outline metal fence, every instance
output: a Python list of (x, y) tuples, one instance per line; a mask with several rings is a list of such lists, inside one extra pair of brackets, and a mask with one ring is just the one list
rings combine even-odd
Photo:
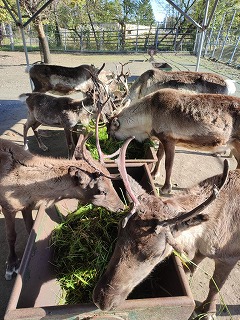
[[(149, 26), (128, 25), (124, 32), (115, 24), (110, 25), (96, 25), (94, 33), (89, 25), (85, 25), (79, 30), (60, 29), (58, 32), (50, 26), (45, 25), (45, 32), (49, 41), (50, 50), (66, 52), (67, 51), (108, 53), (119, 53), (123, 52), (130, 53), (134, 52), (139, 53), (146, 52), (150, 49), (160, 52), (178, 52), (176, 51), (198, 52), (198, 46), (200, 35), (194, 27), (190, 30), (175, 28), (163, 28), (161, 24)], [(213, 60), (220, 61), (235, 66), (240, 67), (240, 30), (233, 27), (234, 20), (239, 15), (239, 11), (234, 10), (224, 13), (220, 24), (216, 25), (214, 18), (210, 27), (207, 31), (203, 48), (202, 55)], [(22, 46), (21, 34), (18, 28), (12, 29), (12, 25), (2, 25), (3, 37), (1, 42), (1, 46), (12, 50), (17, 49)], [(34, 50), (39, 50), (39, 41), (36, 32), (29, 26), (25, 31), (26, 43), (29, 51)]]
[(228, 12), (225, 12), (221, 19), (221, 23), (217, 25), (215, 23), (215, 19), (213, 19), (212, 23), (206, 34), (202, 55), (213, 60), (223, 62), (235, 66), (240, 67), (240, 27), (233, 27), (235, 19), (239, 16), (240, 12), (236, 10), (232, 10)]
[[(149, 27), (150, 26), (132, 26), (128, 26), (124, 32), (115, 27), (110, 29), (98, 28), (97, 27), (94, 33), (89, 27), (87, 27), (75, 32), (71, 30), (63, 29), (57, 32), (48, 26), (45, 26), (45, 32), (48, 38), (50, 50), (63, 51), (96, 52), (145, 52), (150, 48), (160, 51), (192, 51), (194, 46), (195, 32), (187, 32), (183, 29), (167, 28), (162, 28), (158, 25)], [(5, 28), (5, 36), (2, 42), (2, 46), (9, 46), (13, 49), (21, 45), (21, 36), (18, 29), (12, 31), (12, 29), (7, 26)], [(26, 43), (29, 51), (38, 49), (39, 44), (37, 34), (31, 27), (25, 30)]]

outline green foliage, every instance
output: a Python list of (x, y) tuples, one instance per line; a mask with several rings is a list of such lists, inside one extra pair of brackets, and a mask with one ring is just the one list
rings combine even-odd
[[(99, 128), (99, 140), (101, 147), (102, 151), (106, 154), (110, 155), (116, 151), (123, 145), (124, 141), (119, 141), (111, 137), (108, 137), (107, 130), (106, 126), (102, 126), (104, 127)], [(136, 140), (133, 140), (129, 145), (127, 149), (126, 155), (126, 159), (144, 159), (147, 149), (151, 146), (153, 146), (153, 142), (148, 139), (141, 143)], [(87, 131), (92, 131), (94, 134), (87, 140), (86, 145), (88, 149), (91, 153), (94, 159), (98, 159), (98, 154), (96, 146), (96, 139), (95, 130), (89, 127)]]
[(93, 289), (98, 279), (104, 271), (113, 251), (117, 236), (118, 224), (119, 220), (124, 216), (124, 212), (118, 213), (112, 213), (102, 208), (90, 205), (80, 206), (76, 212), (71, 213), (67, 216), (66, 220), (57, 226), (52, 235), (52, 243), (54, 247), (54, 263), (60, 284), (63, 291), (64, 303), (71, 304), (87, 302), (91, 301)]
[[(13, 20), (5, 5), (2, 0), (0, 0), (0, 25), (3, 21), (3, 23), (8, 23), (12, 21)], [(9, 0), (8, 3), (10, 8), (13, 13), (16, 13), (16, 6), (16, 2), (13, 0)], [(15, 14), (16, 18), (18, 16)]]
[(151, 4), (149, 0), (139, 0), (138, 2), (138, 6), (137, 19), (139, 23), (139, 24), (144, 25), (151, 25), (155, 20), (153, 10)]

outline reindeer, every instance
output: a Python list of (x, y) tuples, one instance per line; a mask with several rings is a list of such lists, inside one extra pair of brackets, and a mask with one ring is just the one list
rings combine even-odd
[(35, 64), (25, 70), (30, 73), (29, 74), (34, 86), (33, 92), (48, 92), (48, 91), (62, 95), (69, 94), (78, 91), (85, 93), (92, 90), (94, 88), (94, 84), (92, 80), (92, 76), (98, 77), (105, 85), (108, 81), (108, 75), (105, 71), (101, 76), (101, 72), (106, 64), (104, 63), (100, 69), (97, 68), (93, 65), (82, 65), (75, 67), (68, 67), (55, 65)]
[(119, 112), (119, 114), (111, 119), (109, 125), (109, 134), (120, 140), (123, 140), (134, 135), (138, 141), (142, 141), (150, 137), (159, 139), (159, 147), (157, 153), (158, 161), (152, 173), (154, 178), (158, 177), (161, 160), (165, 152), (165, 164), (166, 176), (164, 184), (161, 190), (163, 194), (171, 192), (171, 177), (176, 145), (184, 147), (215, 152), (221, 152), (230, 147), (238, 163), (238, 168), (240, 163), (240, 98), (238, 97), (216, 94), (196, 94), (183, 92), (173, 89), (161, 89), (143, 98)]
[(234, 94), (236, 90), (236, 87), (233, 80), (225, 79), (221, 76), (213, 73), (198, 72), (184, 71), (177, 71), (167, 72), (156, 69), (145, 71), (134, 83), (133, 83), (128, 92), (126, 96), (122, 102), (122, 107), (127, 107), (132, 103), (143, 97), (160, 89), (165, 88), (181, 89), (193, 91), (199, 93), (227, 94), (228, 95)]
[(22, 211), (27, 231), (30, 233), (33, 223), (32, 214), (32, 210), (39, 207), (42, 204), (49, 206), (62, 199), (71, 198), (79, 199), (81, 203), (85, 204), (90, 202), (98, 206), (101, 206), (115, 212), (124, 208), (124, 206), (113, 187), (108, 170), (101, 164), (92, 158), (90, 154), (86, 149), (83, 140), (81, 149), (83, 153), (78, 153), (79, 160), (58, 159), (47, 157), (36, 156), (25, 150), (20, 146), (9, 141), (0, 139), (0, 206), (5, 217), (6, 231), (7, 239), (9, 247), (9, 252), (5, 277), (9, 281), (13, 274), (17, 271), (20, 263), (15, 251), (16, 233), (14, 225), (16, 213)]
[(209, 292), (207, 298), (202, 304), (202, 311), (207, 314), (204, 319), (208, 320), (213, 319), (216, 312), (216, 305), (218, 292), (224, 284), (228, 276), (240, 257), (240, 169), (228, 172), (228, 163), (225, 159), (223, 174), (214, 176), (203, 181), (197, 185), (179, 194), (164, 200), (156, 196), (148, 194), (134, 179), (126, 175), (124, 161), (125, 153), (118, 162), (120, 171), (127, 191), (134, 194), (134, 207), (119, 224), (119, 232), (114, 251), (106, 270), (97, 283), (93, 293), (93, 301), (101, 310), (109, 310), (117, 308), (127, 297), (136, 285), (149, 275), (156, 265), (165, 259), (175, 250), (182, 254), (184, 253), (197, 264), (206, 257), (213, 259), (215, 263), (213, 278), (217, 286), (211, 281), (209, 285)]
[[(39, 147), (44, 151), (48, 150), (47, 146), (42, 141), (37, 129), (41, 125), (59, 126), (64, 128), (68, 151), (68, 156), (71, 160), (75, 146), (75, 143), (73, 137), (73, 131), (76, 131), (76, 127), (79, 123), (84, 126), (89, 125), (90, 120), (94, 118), (96, 113), (95, 100), (100, 99), (104, 95), (104, 91), (99, 90), (98, 93), (94, 93), (88, 92), (85, 98), (81, 100), (68, 97), (56, 97), (38, 92), (23, 94), (18, 97), (28, 106), (28, 115), (26, 123), (24, 125), (24, 149), (28, 150), (27, 134), (30, 127), (31, 127), (37, 140)], [(112, 112), (112, 108), (111, 101), (106, 98), (105, 104), (102, 113), (110, 115)]]

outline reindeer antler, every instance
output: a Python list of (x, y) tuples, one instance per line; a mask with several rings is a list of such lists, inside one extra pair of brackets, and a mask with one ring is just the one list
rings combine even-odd
[(120, 148), (114, 153), (110, 155), (105, 155), (101, 150), (99, 139), (98, 130), (98, 124), (101, 111), (101, 106), (99, 106), (98, 115), (96, 121), (96, 143), (99, 156), (100, 162), (104, 163), (104, 158), (111, 158), (119, 154), (118, 158), (114, 160), (116, 164), (117, 163), (118, 168), (126, 190), (131, 198), (133, 202), (133, 207), (128, 215), (123, 219), (122, 225), (123, 229), (126, 225), (131, 216), (136, 212), (137, 207), (140, 203), (137, 198), (134, 194), (130, 185), (127, 175), (126, 164), (125, 160), (126, 156), (126, 151), (129, 144), (135, 138), (134, 136), (127, 139), (124, 143), (121, 148)]
[[(126, 96), (129, 92), (129, 87), (128, 89), (127, 79), (130, 75), (130, 71), (129, 70), (124, 74), (123, 70), (125, 65), (126, 65), (130, 62), (127, 62), (123, 64), (120, 61), (119, 63), (121, 66), (121, 70), (120, 74), (117, 74), (117, 81), (121, 82), (123, 85), (126, 91)], [(117, 71), (118, 73), (118, 67), (116, 67)], [(123, 80), (122, 78), (123, 76)]]
[(126, 152), (128, 145), (135, 137), (134, 136), (129, 138), (123, 143), (125, 144), (121, 147), (119, 157), (114, 161), (117, 163), (119, 171), (125, 186), (126, 190), (133, 201), (133, 207), (128, 215), (123, 219), (122, 224), (123, 229), (126, 225), (131, 216), (136, 212), (137, 207), (140, 203), (136, 196), (134, 194), (130, 185), (127, 175), (126, 165), (125, 160), (126, 156)]
[(104, 159), (111, 158), (115, 157), (116, 156), (120, 153), (120, 148), (114, 153), (110, 155), (107, 155), (102, 152), (100, 145), (98, 128), (99, 126), (99, 121), (102, 109), (102, 105), (99, 104), (97, 105), (98, 109), (98, 114), (96, 120), (95, 128), (96, 134), (96, 144), (99, 157), (99, 159), (102, 164), (104, 163)]

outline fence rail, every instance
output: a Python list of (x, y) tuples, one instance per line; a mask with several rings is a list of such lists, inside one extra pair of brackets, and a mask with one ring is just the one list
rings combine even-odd
[[(146, 52), (148, 48), (153, 48), (159, 51), (174, 51), (178, 50), (185, 51), (192, 51), (194, 46), (195, 33), (190, 33), (185, 30), (181, 30), (173, 28), (160, 28), (159, 26), (142, 28), (138, 26), (127, 28), (124, 33), (117, 29), (109, 30), (99, 29), (94, 32), (88, 29), (77, 32), (71, 31), (73, 30), (62, 29), (57, 33), (46, 26), (45, 31), (48, 38), (50, 49), (54, 50), (65, 51), (96, 52)], [(9, 46), (13, 49), (21, 44), (21, 36), (19, 30), (17, 29), (13, 31), (9, 26), (5, 26), (4, 39), (3, 37), (2, 46)], [(26, 43), (29, 50), (38, 48), (38, 38), (36, 33), (30, 28), (25, 31)]]
[[(160, 52), (173, 52), (180, 51), (197, 52), (200, 35), (194, 28), (190, 33), (189, 30), (176, 28), (163, 28), (160, 24), (153, 26), (145, 26), (131, 25), (123, 32), (114, 25), (110, 28), (97, 27), (94, 33), (88, 25), (82, 30), (76, 31), (65, 29), (61, 29), (58, 33), (49, 26), (45, 26), (45, 32), (49, 42), (50, 50), (59, 51), (97, 52), (101, 53), (108, 52), (114, 53), (129, 52), (141, 53), (146, 52), (150, 49)], [(208, 58), (226, 63), (235, 66), (240, 67), (240, 36), (239, 29), (237, 30), (232, 27), (232, 23), (237, 16), (235, 11), (227, 23), (225, 18), (227, 13), (223, 16), (221, 24), (217, 26), (214, 25), (214, 19), (208, 31), (207, 30), (203, 48), (202, 55)], [(3, 37), (0, 45), (13, 50), (22, 46), (21, 34), (18, 28), (13, 31), (11, 25), (2, 25)], [(36, 32), (29, 26), (25, 31), (26, 43), (29, 51), (34, 50), (39, 50), (39, 41)]]

